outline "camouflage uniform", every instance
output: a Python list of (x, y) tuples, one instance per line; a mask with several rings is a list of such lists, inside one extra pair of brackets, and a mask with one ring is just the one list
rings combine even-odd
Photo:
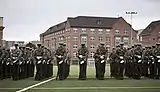
[(155, 44), (157, 45), (154, 51), (155, 60), (154, 65), (154, 77), (155, 79), (159, 79), (160, 75), (160, 43)]
[(113, 47), (112, 51), (109, 56), (110, 62), (110, 69), (111, 75), (110, 76), (112, 77), (116, 77), (116, 57), (117, 59), (116, 49), (114, 48)]
[(131, 48), (128, 48), (126, 54), (125, 52), (125, 56), (124, 56), (126, 64), (125, 65), (125, 75), (130, 78), (132, 77), (132, 57)]
[(71, 57), (69, 51), (68, 47), (67, 49), (65, 42), (63, 45), (66, 50), (66, 53), (65, 58), (66, 56), (64, 63), (65, 61), (65, 77), (66, 79), (69, 75), (70, 69), (70, 65)]
[(66, 51), (64, 47), (63, 48), (63, 43), (59, 43), (60, 46), (58, 48), (55, 53), (56, 58), (57, 62), (58, 70), (56, 79), (59, 78), (59, 80), (64, 80), (65, 78), (65, 63), (64, 63)]
[(19, 66), (21, 62), (20, 60), (22, 55), (22, 53), (20, 49), (18, 49), (18, 44), (15, 44), (15, 49), (12, 50), (11, 56), (13, 65), (12, 68), (13, 72), (12, 70), (12, 76), (13, 80), (17, 80), (20, 79), (20, 66)]
[(41, 44), (37, 44), (38, 46), (38, 48), (34, 51), (34, 55), (36, 62), (36, 68), (37, 72), (36, 73), (35, 80), (39, 80), (38, 81), (43, 79), (43, 63), (42, 65), (43, 61), (43, 50), (41, 46)]
[(104, 48), (104, 43), (101, 43), (100, 47), (99, 45), (98, 47), (95, 54), (94, 59), (95, 57), (95, 61), (96, 73), (96, 78), (100, 80), (103, 80), (104, 78), (105, 70), (107, 55), (107, 51), (105, 47)]
[(147, 48), (143, 51), (142, 59), (143, 57), (143, 62), (142, 66), (143, 70), (142, 75), (145, 77), (149, 77), (148, 72), (150, 71), (148, 71), (150, 59), (150, 52), (149, 47), (145, 47)]
[(86, 46), (85, 45), (85, 44), (80, 45), (82, 46), (79, 50), (78, 48), (78, 52), (77, 55), (79, 59), (79, 64), (80, 68), (79, 77), (80, 80), (86, 80), (86, 72), (87, 64), (88, 54), (89, 52)]
[(134, 58), (134, 77), (132, 78), (139, 79), (141, 78), (142, 70), (142, 52), (143, 52), (142, 48), (140, 44), (138, 44), (138, 45), (134, 50), (134, 54), (133, 52)]
[(117, 67), (116, 65), (117, 71), (117, 79), (121, 79), (122, 81), (123, 77), (124, 73), (123, 75), (125, 65), (124, 58), (125, 53), (126, 51), (124, 47), (123, 49), (123, 43), (121, 43), (120, 46), (121, 47), (116, 50), (117, 57), (118, 55), (117, 60), (117, 65), (116, 63)]

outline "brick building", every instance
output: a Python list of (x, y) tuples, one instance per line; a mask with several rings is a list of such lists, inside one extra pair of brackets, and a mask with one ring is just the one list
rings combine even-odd
[[(131, 25), (126, 22), (122, 17), (115, 18), (107, 17), (99, 17), (81, 16), (80, 16), (72, 18), (70, 16), (66, 21), (51, 27), (45, 32), (41, 34), (40, 35), (40, 40), (44, 45), (49, 47), (51, 50), (55, 50), (58, 46), (58, 43), (61, 41), (66, 42), (71, 54), (73, 59), (76, 57), (76, 53), (78, 48), (79, 48), (81, 43), (85, 43), (88, 48), (90, 53), (90, 57), (92, 57), (96, 49), (100, 42), (105, 42), (105, 46), (109, 47), (109, 50), (117, 45), (121, 42), (124, 42), (124, 44), (126, 47), (131, 46)], [(137, 41), (137, 30), (136, 32), (133, 28), (132, 31), (132, 43), (138, 42)]]
[(144, 45), (150, 45), (148, 46), (154, 45), (157, 43), (155, 42), (160, 42), (160, 20), (156, 21), (154, 21), (149, 24), (140, 34), (139, 37), (141, 38), (139, 38), (141, 43)]
[(0, 45), (2, 45), (3, 34), (3, 30), (5, 27), (3, 25), (3, 17), (0, 17)]
[(23, 41), (8, 41), (4, 40), (2, 41), (3, 45), (2, 43), (3, 47), (4, 47), (8, 49), (11, 47), (12, 47), (16, 44), (20, 45), (18, 46), (22, 46), (26, 43)]

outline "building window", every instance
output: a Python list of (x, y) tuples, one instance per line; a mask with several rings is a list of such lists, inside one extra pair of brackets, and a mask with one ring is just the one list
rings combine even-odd
[(99, 37), (99, 41), (102, 41), (104, 39), (101, 37)]
[(74, 46), (73, 44), (73, 49), (77, 49), (78, 47), (78, 45), (76, 43)]
[(103, 23), (102, 22), (101, 20), (97, 20), (97, 24), (99, 25)]
[(98, 29), (99, 34), (103, 34), (103, 29)]
[(124, 47), (128, 47), (129, 45), (129, 38), (128, 37), (124, 37), (123, 39), (124, 45)]
[(78, 29), (77, 28), (73, 28), (73, 32), (76, 33), (78, 32)]
[(106, 37), (106, 41), (109, 42), (110, 42), (110, 37)]
[(81, 41), (87, 41), (87, 37), (86, 36), (82, 36), (81, 39)]
[(142, 37), (140, 37), (140, 41), (142, 41)]
[(110, 31), (110, 29), (106, 29), (106, 34), (110, 34), (111, 29)]
[(95, 37), (90, 37), (90, 40), (93, 40), (91, 41), (95, 40)]
[(115, 44), (116, 46), (119, 45), (121, 41), (121, 37), (116, 37), (115, 40)]
[(93, 49), (96, 47), (94, 45), (90, 45), (90, 48)]
[(86, 28), (82, 28), (82, 33), (86, 33)]
[(119, 30), (115, 30), (116, 34), (119, 34), (120, 33)]
[(90, 32), (93, 34), (95, 31), (95, 29), (90, 29)]
[(76, 41), (78, 40), (78, 37), (73, 37), (73, 40)]
[(125, 30), (124, 33), (126, 35), (129, 33)]

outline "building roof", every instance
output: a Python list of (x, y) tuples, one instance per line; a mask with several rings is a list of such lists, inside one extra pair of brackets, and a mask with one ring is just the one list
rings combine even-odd
[(82, 27), (87, 28), (107, 28), (111, 29), (114, 24), (121, 18), (123, 17), (114, 18), (110, 17), (101, 17), (85, 16), (79, 16), (77, 17), (71, 17), (67, 18), (67, 21), (66, 21), (51, 27), (45, 32), (41, 34), (40, 35), (40, 36), (44, 36), (58, 31), (61, 30), (65, 29), (66, 23), (68, 22), (70, 25), (70, 27), (79, 27), (84, 28)]
[(160, 20), (156, 21), (154, 21), (149, 24), (140, 34), (142, 36), (143, 35), (147, 35), (151, 34), (154, 30), (155, 29), (160, 25)]
[(64, 21), (66, 22), (63, 22), (51, 27), (45, 32), (41, 34), (40, 35), (40, 36), (45, 35), (52, 34), (50, 33), (56, 32), (60, 30), (61, 30), (65, 29), (66, 23), (68, 21)]
[(92, 28), (111, 28), (119, 19), (120, 18), (122, 17), (117, 18), (105, 17), (98, 17), (84, 16), (77, 16), (79, 17), (72, 18), (68, 18), (68, 20), (70, 24), (71, 27), (77, 27)]

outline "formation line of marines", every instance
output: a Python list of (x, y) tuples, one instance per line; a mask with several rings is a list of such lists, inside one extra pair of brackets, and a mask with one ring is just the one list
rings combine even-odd
[[(49, 78), (53, 76), (53, 61), (57, 60), (56, 61), (58, 68), (56, 79), (62, 80), (67, 79), (70, 73), (70, 69), (71, 57), (70, 52), (65, 43), (59, 43), (59, 47), (54, 51), (50, 51), (47, 47), (42, 46), (41, 44), (37, 44), (37, 48), (33, 49), (29, 47), (21, 46), (18, 47), (18, 44), (15, 44), (15, 49), (9, 50), (11, 49), (6, 49), (2, 47), (0, 49), (0, 79), (13, 78), (11, 79), (15, 80), (23, 79), (31, 77), (35, 77), (35, 80), (40, 81), (44, 79)], [(111, 77), (122, 80), (124, 79), (124, 76), (135, 79), (140, 79), (144, 77), (155, 79), (159, 79), (160, 77), (160, 43), (157, 43), (156, 46), (151, 46), (153, 47), (146, 46), (145, 48), (140, 44), (136, 44), (133, 46), (129, 48), (124, 48), (124, 44), (122, 43), (114, 48), (112, 49), (111, 53), (108, 53), (108, 48), (104, 46), (104, 42), (101, 42), (96, 51), (94, 55), (95, 65), (96, 74), (95, 77), (99, 80), (103, 80), (105, 76), (104, 75), (106, 72), (106, 66), (107, 60), (110, 64), (110, 67)], [(78, 60), (79, 68), (79, 80), (86, 80), (87, 76), (87, 63), (89, 51), (85, 44), (81, 44), (81, 47), (77, 50), (77, 54), (76, 55), (79, 61)], [(35, 71), (37, 73), (34, 75)]]

